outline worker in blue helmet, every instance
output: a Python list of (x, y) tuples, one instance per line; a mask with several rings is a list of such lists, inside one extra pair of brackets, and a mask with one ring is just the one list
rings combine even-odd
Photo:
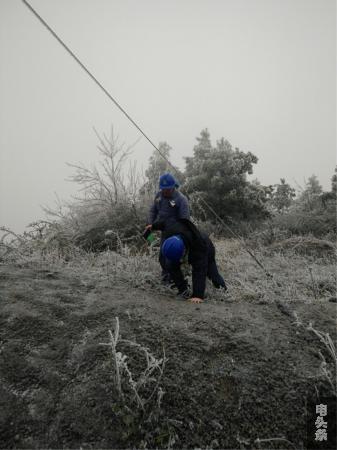
[[(179, 183), (171, 173), (167, 172), (161, 175), (159, 179), (159, 190), (156, 195), (153, 203), (150, 208), (146, 230), (152, 230), (152, 224), (156, 221), (164, 222), (166, 225), (174, 223), (180, 219), (190, 219), (190, 212), (187, 198), (178, 190)], [(171, 281), (169, 273), (164, 267), (162, 254), (160, 251), (159, 259), (162, 269), (162, 282), (168, 285)]]
[(161, 251), (164, 257), (169, 260), (176, 263), (180, 262), (185, 254), (186, 250), (186, 249), (183, 238), (179, 235), (174, 235), (164, 240), (161, 249)]
[[(189, 220), (185, 219), (180, 219), (176, 222), (167, 224), (159, 221), (154, 223), (152, 229), (162, 231), (163, 243), (160, 250), (162, 255), (164, 268), (168, 271), (175, 285), (178, 289), (178, 295), (186, 298), (190, 298), (191, 303), (201, 303), (205, 297), (206, 278), (210, 279), (216, 288), (227, 289), (224, 279), (219, 273), (215, 259), (215, 249), (212, 242), (206, 233), (200, 232), (196, 226)], [(188, 285), (181, 270), (181, 263), (185, 255), (192, 268), (192, 294), (189, 296)]]
[(175, 178), (171, 173), (168, 172), (161, 175), (159, 179), (159, 191), (156, 195), (153, 203), (150, 208), (147, 228), (151, 228), (152, 224), (156, 221), (174, 222), (179, 219), (190, 219), (190, 214), (189, 207), (187, 198), (178, 190), (179, 184)]

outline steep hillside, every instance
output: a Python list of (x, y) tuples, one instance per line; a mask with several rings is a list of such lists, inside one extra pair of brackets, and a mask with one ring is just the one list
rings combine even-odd
[[(336, 340), (335, 304), (327, 298), (296, 300), (286, 304), (279, 298), (264, 298), (251, 291), (242, 296), (229, 294), (214, 299), (211, 294), (203, 304), (193, 305), (141, 283), (128, 282), (125, 267), (119, 267), (122, 275), (117, 277), (112, 266), (78, 265), (76, 269), (69, 264), (53, 264), (40, 261), (0, 265), (0, 392), (0, 448), (259, 448), (298, 448), (306, 442), (306, 416), (308, 400), (315, 401), (317, 395), (331, 395), (332, 387), (322, 373), (320, 350), (330, 370), (334, 370), (331, 355), (315, 333), (306, 327), (311, 321), (315, 329), (328, 333)], [(135, 381), (146, 367), (145, 352), (136, 343), (146, 348), (156, 359), (165, 358), (163, 372), (154, 370), (148, 384), (138, 391), (144, 402), (143, 410), (137, 403), (127, 373), (120, 371), (123, 398), (116, 389), (115, 364), (110, 347), (100, 344), (109, 342), (109, 330), (114, 331), (115, 325), (118, 316), (121, 338), (132, 342), (119, 342), (117, 350), (128, 357), (128, 367)], [(154, 396), (145, 404), (152, 391)]]

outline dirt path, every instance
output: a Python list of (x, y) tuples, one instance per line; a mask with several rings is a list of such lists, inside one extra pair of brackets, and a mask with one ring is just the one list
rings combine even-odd
[[(327, 393), (327, 383), (316, 376), (320, 365), (319, 350), (329, 359), (329, 355), (315, 335), (302, 327), (295, 327), (293, 318), (285, 314), (273, 303), (223, 302), (194, 305), (168, 297), (130, 288), (125, 284), (110, 281), (100, 282), (62, 270), (54, 272), (37, 268), (22, 268), (2, 265), (0, 269), (0, 448), (129, 448), (143, 446), (165, 448), (170, 444), (177, 448), (250, 448), (256, 438), (284, 437), (299, 447), (306, 438), (306, 401), (317, 393)], [(110, 355), (107, 348), (98, 344), (108, 341), (108, 330), (114, 328), (117, 315), (123, 337), (146, 346), (159, 357), (164, 347), (168, 359), (161, 385), (165, 393), (155, 423), (136, 413), (127, 418), (118, 414)], [(336, 341), (335, 303), (320, 302), (315, 304), (291, 304), (305, 325), (312, 321), (316, 329), (329, 333)], [(130, 354), (130, 366), (136, 373), (143, 362), (135, 352)], [(262, 448), (291, 448), (284, 440)]]

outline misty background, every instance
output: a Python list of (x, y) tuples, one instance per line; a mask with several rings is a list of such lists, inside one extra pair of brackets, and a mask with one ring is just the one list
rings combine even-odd
[[(304, 184), (311, 174), (316, 174), (324, 189), (329, 190), (336, 160), (336, 3), (331, 0), (268, 0), (180, 1), (50, 0), (31, 0), (31, 4), (142, 128), (154, 142), (165, 141), (172, 147), (171, 158), (173, 163), (184, 169), (184, 156), (191, 156), (198, 134), (205, 126), (209, 129), (213, 143), (222, 136), (243, 151), (251, 151), (260, 159), (251, 178), (258, 178), (262, 184), (275, 184), (282, 176), (295, 187)], [(69, 199), (79, 188), (65, 179), (74, 172), (65, 162), (89, 165), (98, 160), (97, 141), (93, 126), (101, 133), (108, 133), (112, 124), (121, 141), (130, 144), (138, 139), (139, 133), (19, 0), (0, 0), (0, 223), (20, 233), (28, 223), (43, 217), (40, 205), (53, 205), (56, 192), (61, 199)], [(153, 149), (143, 137), (134, 148), (133, 158), (145, 169)]]

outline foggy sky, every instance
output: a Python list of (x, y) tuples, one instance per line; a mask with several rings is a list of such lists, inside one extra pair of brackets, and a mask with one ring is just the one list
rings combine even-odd
[[(295, 187), (295, 182), (302, 186), (311, 174), (316, 174), (325, 189), (330, 189), (330, 181), (336, 162), (336, 7), (334, 0), (95, 0), (31, 0), (32, 5), (145, 131), (154, 142), (167, 141), (172, 147), (172, 162), (183, 168), (183, 156), (191, 155), (198, 135), (203, 128), (208, 127), (214, 145), (222, 136), (243, 151), (252, 151), (259, 159), (253, 175), (264, 184), (276, 184), (282, 176)], [(108, 134), (112, 123), (121, 140), (131, 144), (139, 137), (139, 133), (70, 57), (20, 0), (0, 0), (0, 223), (21, 233), (28, 223), (43, 217), (40, 205), (53, 205), (55, 193), (67, 200), (77, 187), (65, 180), (72, 172), (65, 162), (89, 164), (98, 160), (97, 139), (91, 127)], [(145, 168), (153, 149), (143, 137), (135, 148), (134, 158)]]

